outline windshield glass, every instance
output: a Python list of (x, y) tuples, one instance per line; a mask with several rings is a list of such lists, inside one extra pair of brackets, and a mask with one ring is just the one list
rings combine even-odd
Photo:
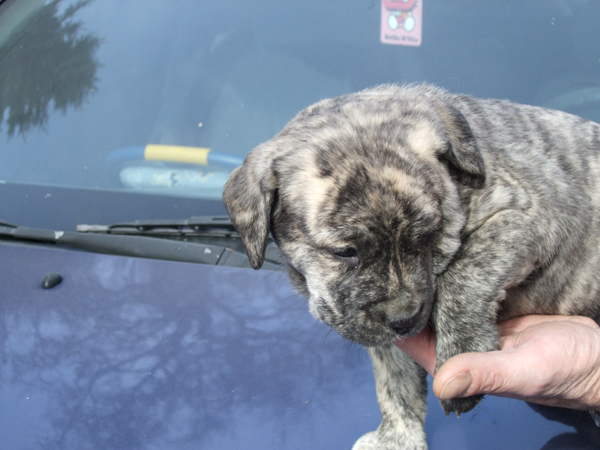
[(384, 83), (431, 82), (454, 92), (558, 108), (600, 121), (600, 3), (590, 0), (449, 2), (442, 0), (245, 1), (83, 0), (6, 0), (0, 6), (0, 195), (2, 219), (48, 227), (73, 227), (76, 222), (95, 221), (103, 223), (144, 218), (224, 213), (220, 198), (228, 174), (252, 148), (276, 134), (298, 111), (316, 101)]

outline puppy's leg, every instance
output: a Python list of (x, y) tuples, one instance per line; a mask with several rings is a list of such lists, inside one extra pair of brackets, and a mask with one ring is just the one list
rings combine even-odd
[[(437, 298), (433, 313), (437, 341), (436, 346), (437, 365), (436, 370), (449, 358), (461, 353), (494, 351), (500, 347), (496, 319), (499, 302), (505, 297), (505, 287), (519, 284), (533, 271), (537, 260), (535, 248), (540, 248), (543, 238), (535, 239), (535, 233), (529, 217), (519, 211), (504, 211), (495, 215), (466, 239), (459, 258), (452, 263), (444, 273), (439, 276), (437, 286)], [(453, 411), (457, 414), (471, 410), (483, 396), (468, 397), (440, 401), (446, 414)]]
[(373, 365), (378, 402), (382, 413), (382, 422), (378, 429), (363, 436), (354, 445), (353, 450), (426, 450), (427, 446), (425, 438), (424, 427), (426, 412), (426, 397), (427, 391), (426, 372), (411, 359), (408, 355), (392, 344), (368, 349)]

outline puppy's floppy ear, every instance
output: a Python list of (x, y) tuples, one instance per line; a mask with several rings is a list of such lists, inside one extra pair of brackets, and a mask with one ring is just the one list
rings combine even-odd
[(480, 189), (484, 187), (486, 176), (484, 162), (478, 148), (472, 131), (465, 117), (456, 108), (446, 105), (443, 112), (440, 115), (446, 127), (448, 140), (447, 145), (438, 151), (438, 157), (447, 160), (454, 170), (454, 173), (460, 183), (475, 189)]
[(254, 269), (259, 269), (264, 262), (265, 250), (269, 233), (270, 216), (276, 189), (276, 178), (272, 170), (272, 158), (267, 147), (263, 145), (258, 147), (249, 154), (242, 165), (233, 171), (224, 188), (223, 200), (233, 223), (240, 236), (245, 247), (251, 264)]

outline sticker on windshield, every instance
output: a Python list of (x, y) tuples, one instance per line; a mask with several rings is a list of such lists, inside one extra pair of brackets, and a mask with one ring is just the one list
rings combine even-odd
[(417, 46), (421, 45), (422, 30), (422, 6), (423, 0), (382, 0), (381, 13), (381, 42), (387, 44), (413, 46)]

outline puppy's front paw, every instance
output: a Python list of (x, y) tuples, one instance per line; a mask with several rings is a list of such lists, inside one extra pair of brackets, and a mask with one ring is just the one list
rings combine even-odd
[(376, 432), (371, 432), (364, 435), (356, 442), (352, 448), (352, 450), (374, 450), (378, 449), (378, 440), (376, 436), (375, 437)]
[(424, 435), (414, 436), (409, 436), (387, 435), (379, 430), (365, 434), (356, 442), (352, 448), (352, 450), (427, 450), (427, 446)]
[(461, 398), (457, 398), (445, 400), (440, 400), (441, 406), (447, 417), (453, 411), (458, 418), (462, 413), (468, 412), (474, 408), (480, 401), (483, 397), (483, 395), (477, 395), (468, 397)]

